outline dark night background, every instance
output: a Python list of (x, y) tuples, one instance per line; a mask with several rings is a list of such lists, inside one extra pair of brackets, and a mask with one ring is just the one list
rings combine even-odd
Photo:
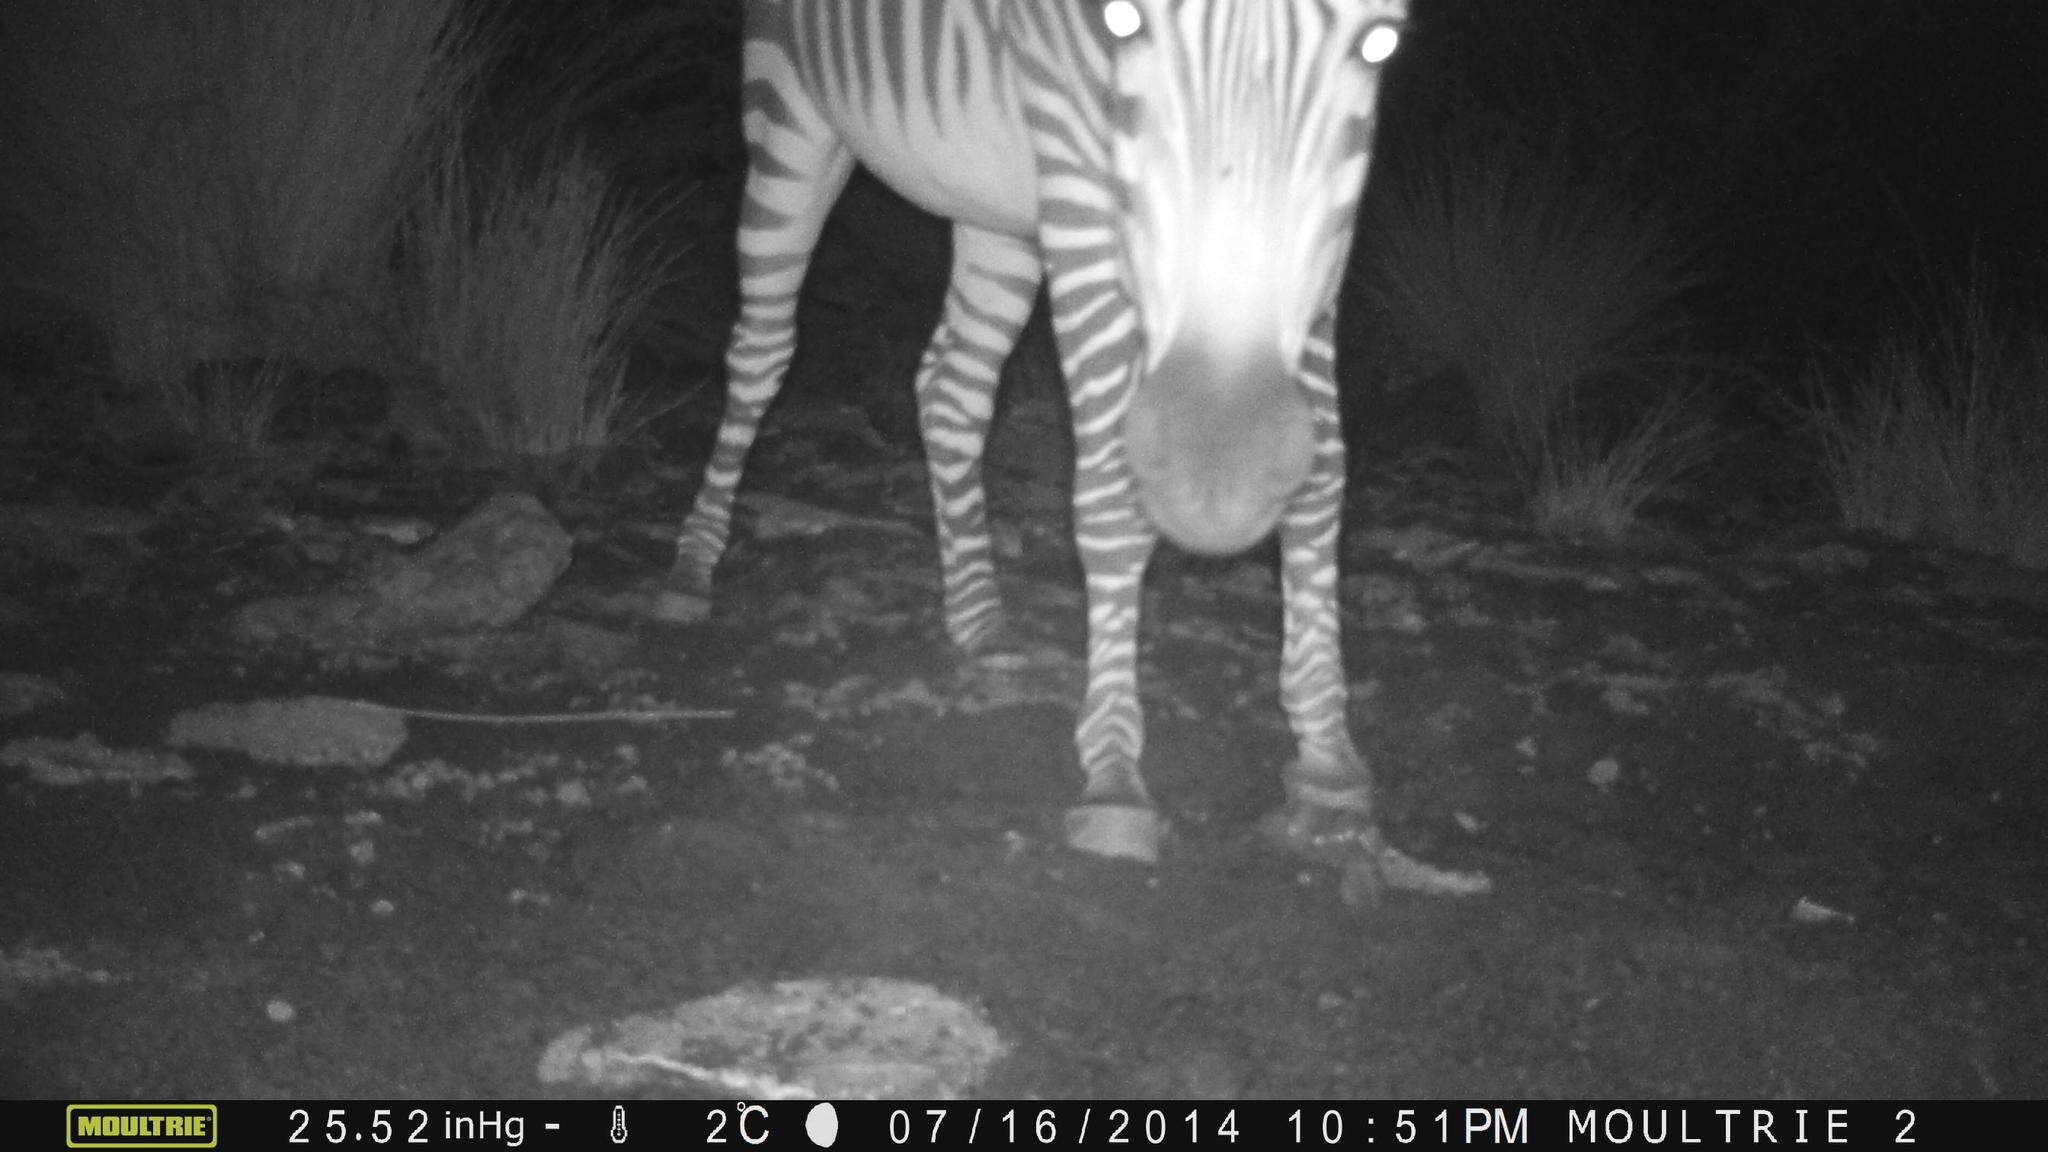
[(1841, 0), (1708, 3), (1464, 3), (1418, 4), (1416, 53), (1390, 101), (1390, 150), (1405, 129), (1428, 133), (1433, 105), (1468, 99), (1489, 103), (1508, 132), (1541, 132), (1547, 119), (1562, 133), (1583, 133), (1590, 152), (1612, 147), (1623, 173), (1635, 169), (1642, 195), (1666, 198), (1701, 215), (1703, 225), (1729, 242), (1729, 289), (1775, 336), (1798, 324), (1828, 330), (1879, 322), (1893, 284), (1922, 274), (1956, 277), (1974, 255), (2037, 310), (2048, 278), (2048, 169), (2048, 82), (2039, 71), (2048, 45), (2048, 8), (2018, 0), (1933, 5)]
[[(1702, 235), (1720, 260), (1719, 308), (1762, 342), (1741, 348), (1770, 353), (1794, 350), (1809, 336), (1866, 333), (1932, 281), (1955, 282), (1977, 261), (2015, 308), (2038, 314), (2048, 296), (2048, 132), (2048, 6), (2017, 0), (1929, 4), (1887, 0), (1729, 0), (1720, 3), (1612, 0), (1416, 0), (1410, 37), (1386, 95), (1375, 179), (1447, 128), (1515, 157), (1526, 149), (1563, 154), (1622, 194), (1673, 213)], [(678, 45), (708, 66), (654, 80), (651, 90), (627, 84), (598, 116), (616, 131), (634, 135), (637, 115), (669, 120), (683, 104), (703, 108), (733, 97), (718, 81), (737, 64), (711, 44)], [(690, 175), (732, 182), (739, 176), (736, 136), (708, 148), (701, 131), (667, 142)], [(591, 6), (530, 5), (532, 21), (603, 42), (613, 21)], [(663, 141), (643, 136), (637, 162), (654, 162)], [(631, 0), (610, 0), (622, 12), (655, 10)], [(550, 55), (542, 49), (531, 64), (545, 75)], [(1487, 163), (1487, 148), (1472, 147), (1471, 163)]]

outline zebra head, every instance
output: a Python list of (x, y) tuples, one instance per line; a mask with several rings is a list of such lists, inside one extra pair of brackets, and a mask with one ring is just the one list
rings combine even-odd
[(1370, 158), (1383, 68), (1400, 37), (1408, 0), (1082, 0), (1101, 23), (1097, 38), (1108, 56), (1109, 168), (1119, 212), (1123, 284), (1136, 308), (1141, 346), (1124, 424), (1126, 453), (1143, 507), (1156, 528), (1181, 547), (1210, 554), (1240, 551), (1266, 536), (1308, 477), (1320, 444), (1335, 441), (1334, 424), (1318, 435), (1319, 412), (1334, 422), (1334, 396), (1313, 394), (1329, 388), (1329, 348), (1310, 349), (1312, 333), (1328, 340), (1330, 316)]

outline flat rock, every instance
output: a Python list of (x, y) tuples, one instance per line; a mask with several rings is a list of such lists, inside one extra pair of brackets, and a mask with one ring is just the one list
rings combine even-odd
[(230, 619), (230, 632), (239, 642), (262, 645), (294, 641), (315, 648), (374, 646), (431, 634), (499, 629), (519, 619), (545, 596), (570, 563), (572, 538), (531, 494), (513, 493), (493, 496), (462, 522), (416, 552), (393, 558), (327, 592), (263, 599), (239, 608)]

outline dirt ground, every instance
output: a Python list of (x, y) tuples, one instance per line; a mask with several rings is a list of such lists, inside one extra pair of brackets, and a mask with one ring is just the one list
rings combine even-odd
[[(921, 461), (833, 408), (796, 402), (779, 413), (755, 458), (748, 498), (708, 623), (659, 629), (607, 613), (608, 596), (658, 568), (693, 462), (638, 466), (550, 504), (577, 538), (577, 562), (535, 616), (495, 638), (386, 660), (297, 658), (225, 641), (222, 615), (257, 592), (319, 584), (346, 561), (303, 545), (303, 524), (396, 509), (448, 523), (477, 493), (386, 476), (262, 490), (97, 533), (10, 522), (0, 614), (0, 672), (39, 674), (55, 695), (0, 722), (0, 739), (91, 733), (111, 748), (150, 748), (178, 708), (310, 692), (492, 714), (662, 706), (734, 708), (731, 720), (527, 726), (418, 722), (396, 760), (372, 770), (269, 768), (230, 753), (186, 752), (191, 779), (54, 783), (0, 767), (0, 1095), (16, 1097), (544, 1096), (535, 1061), (562, 1032), (764, 980), (874, 976), (920, 980), (985, 1011), (1009, 1051), (976, 1092), (1039, 1097), (2027, 1097), (2047, 1092), (2042, 984), (2048, 612), (2040, 577), (1933, 553), (1757, 523), (1723, 493), (1698, 489), (1671, 516), (1696, 526), (1622, 549), (1545, 544), (1522, 529), (1511, 490), (1457, 451), (1358, 453), (1342, 595), (1358, 738), (1382, 775), (1386, 831), (1410, 855), (1491, 877), (1491, 895), (1343, 906), (1333, 877), (1268, 853), (1251, 835), (1290, 749), (1275, 694), (1279, 614), (1271, 553), (1218, 562), (1162, 554), (1147, 585), (1142, 678), (1150, 722), (1148, 773), (1176, 829), (1158, 868), (1077, 858), (1058, 843), (1058, 815), (1078, 789), (1070, 729), (1084, 622), (1059, 473), (1028, 399), (1008, 410), (993, 452), (993, 497), (1013, 626), (1041, 657), (999, 689), (959, 670), (941, 631)], [(815, 536), (791, 511), (857, 516)]]

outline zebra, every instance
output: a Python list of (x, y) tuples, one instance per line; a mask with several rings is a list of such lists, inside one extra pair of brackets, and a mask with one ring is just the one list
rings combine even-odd
[(744, 459), (794, 351), (796, 298), (825, 217), (858, 161), (914, 204), (952, 221), (951, 287), (914, 381), (929, 471), (949, 638), (970, 656), (998, 648), (1002, 622), (980, 465), (999, 373), (1044, 284), (1069, 396), (1076, 452), (1072, 513), (1088, 603), (1087, 681), (1075, 731), (1084, 788), (1063, 822), (1066, 844), (1083, 852), (1155, 863), (1166, 827), (1139, 771), (1144, 732), (1135, 654), (1143, 572), (1161, 537), (1196, 554), (1236, 554), (1279, 532), (1284, 616), (1281, 700), (1298, 748), (1282, 774), (1285, 804), (1261, 826), (1284, 847), (1318, 860), (1368, 870), (1395, 856), (1375, 828), (1372, 776), (1350, 737), (1339, 632), (1337, 543), (1346, 472), (1333, 373), (1335, 300), (1371, 155), (1381, 85), (1408, 18), (1408, 0), (745, 0), (744, 125), (750, 160), (738, 230), (742, 305), (727, 350), (729, 393), (717, 438), (663, 589), (700, 616), (725, 545)]

